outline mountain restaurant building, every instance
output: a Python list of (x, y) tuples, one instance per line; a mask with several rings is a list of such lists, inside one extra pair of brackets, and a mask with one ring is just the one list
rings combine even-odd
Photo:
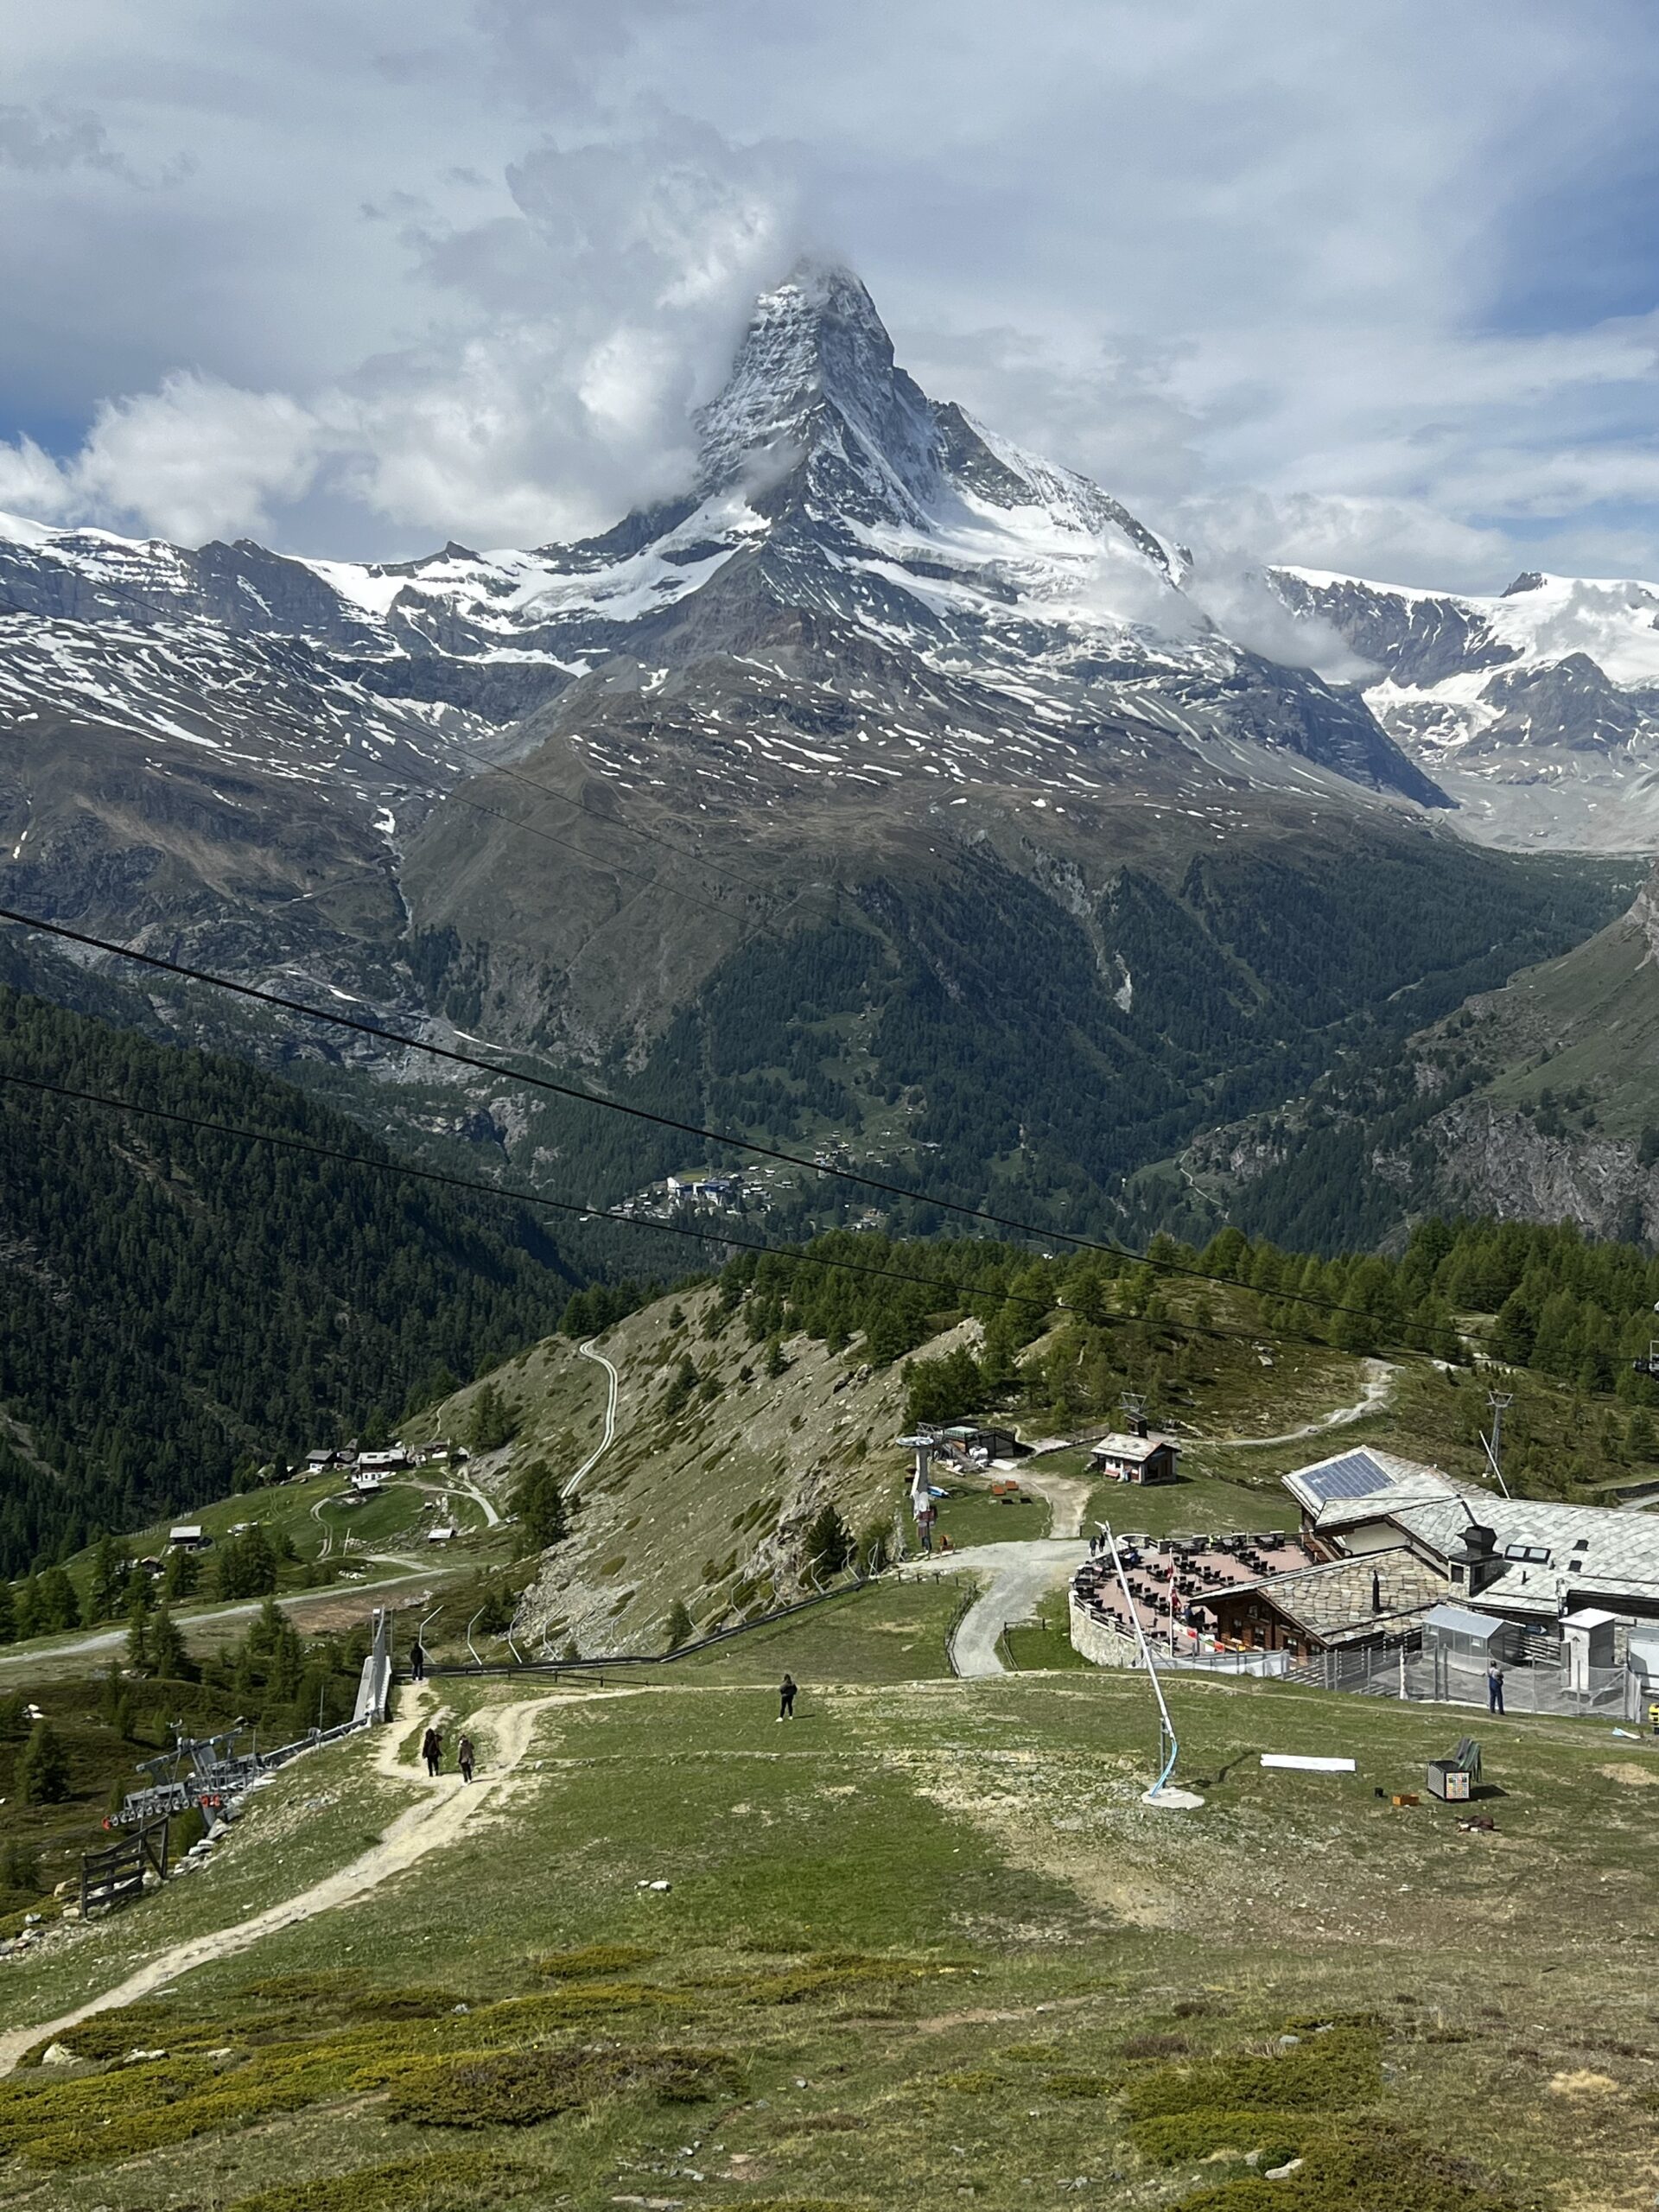
[(1442, 1599), (1558, 1636), (1560, 1624), (1573, 1615), (1594, 1610), (1640, 1620), (1659, 1620), (1659, 1521), (1645, 1514), (1529, 1499), (1508, 1498), (1446, 1476), (1437, 1469), (1364, 1446), (1333, 1456), (1283, 1478), (1300, 1509), (1304, 1539), (1317, 1558), (1332, 1562), (1393, 1552), (1402, 1545), (1443, 1577)]
[(1101, 1438), (1090, 1451), (1090, 1465), (1095, 1472), (1109, 1479), (1140, 1484), (1173, 1481), (1177, 1475), (1180, 1446), (1175, 1440), (1164, 1434), (1111, 1433)]
[(1206, 1592), (1201, 1606), (1213, 1618), (1217, 1649), (1286, 1653), (1293, 1659), (1376, 1643), (1418, 1628), (1446, 1592), (1446, 1578), (1402, 1544), (1393, 1548)]

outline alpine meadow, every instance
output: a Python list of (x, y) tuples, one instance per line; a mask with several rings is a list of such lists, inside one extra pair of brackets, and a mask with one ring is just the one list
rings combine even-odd
[(0, 2196), (23, 2212), (854, 2212), (1081, 2203), (1129, 2212), (1647, 2212), (1659, 2191), (1659, 581), (1651, 131), (1659, 35), (1637, 0), (1569, 20), (1535, 0), (1336, 16), (1302, 0), (753, 8), (743, 0), (515, 0), (254, 15), (1, 4), (10, 64), (0, 120)]

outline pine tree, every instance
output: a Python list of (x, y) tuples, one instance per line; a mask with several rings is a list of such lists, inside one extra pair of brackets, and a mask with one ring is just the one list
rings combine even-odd
[(194, 1681), (200, 1674), (165, 1604), (157, 1609), (148, 1624), (147, 1647), (149, 1668), (156, 1677), (174, 1681)]
[(38, 1579), (36, 1602), (36, 1633), (54, 1633), (71, 1630), (81, 1624), (81, 1608), (73, 1582), (63, 1567), (58, 1564), (47, 1568)]
[(559, 1480), (545, 1459), (531, 1461), (518, 1476), (510, 1497), (510, 1510), (519, 1525), (519, 1555), (543, 1551), (561, 1541), (568, 1530), (567, 1510)]
[(695, 1624), (684, 1601), (676, 1599), (664, 1620), (664, 1649), (669, 1651), (677, 1650), (691, 1638), (695, 1631)]
[(16, 1605), (12, 1586), (9, 1581), (0, 1579), (0, 1644), (7, 1644), (16, 1640), (17, 1634)]
[(126, 1645), (126, 1654), (129, 1668), (140, 1672), (148, 1671), (149, 1661), (149, 1617), (143, 1606), (134, 1606), (130, 1614)]
[(98, 1622), (119, 1618), (125, 1609), (123, 1595), (130, 1563), (125, 1550), (111, 1534), (105, 1533), (100, 1539), (93, 1554), (86, 1604), (88, 1621)]
[(1626, 1448), (1633, 1459), (1649, 1461), (1659, 1456), (1659, 1437), (1656, 1433), (1654, 1423), (1645, 1409), (1639, 1407), (1631, 1414), (1626, 1436)]
[(807, 1564), (819, 1580), (840, 1572), (852, 1555), (852, 1540), (846, 1523), (833, 1501), (827, 1501), (810, 1524), (804, 1537), (804, 1553)]
[(488, 1381), (481, 1387), (474, 1405), (469, 1440), (474, 1451), (487, 1452), (501, 1449), (511, 1442), (518, 1427), (518, 1418), (507, 1403), (497, 1384)]
[(162, 1598), (170, 1605), (185, 1600), (195, 1594), (200, 1580), (200, 1563), (196, 1553), (181, 1546), (169, 1551), (164, 1567), (162, 1591)]
[(60, 1803), (69, 1796), (69, 1773), (67, 1758), (58, 1736), (46, 1719), (35, 1722), (16, 1767), (16, 1782), (20, 1797), (25, 1804)]

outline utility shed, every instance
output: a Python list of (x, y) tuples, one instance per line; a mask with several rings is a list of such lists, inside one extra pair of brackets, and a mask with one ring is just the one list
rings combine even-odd
[(1594, 1671), (1611, 1669), (1615, 1663), (1615, 1632), (1618, 1624), (1615, 1615), (1600, 1609), (1584, 1609), (1566, 1618), (1561, 1624), (1561, 1637), (1570, 1688), (1586, 1691), (1592, 1688)]
[(1454, 1604), (1436, 1605), (1423, 1621), (1425, 1648), (1442, 1651), (1453, 1663), (1484, 1667), (1496, 1661), (1506, 1663), (1518, 1662), (1522, 1655), (1522, 1632), (1516, 1624)]

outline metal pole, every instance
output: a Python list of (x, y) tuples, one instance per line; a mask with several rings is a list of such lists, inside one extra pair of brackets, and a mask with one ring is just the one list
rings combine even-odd
[(474, 1664), (481, 1666), (482, 1662), (473, 1644), (471, 1632), (484, 1609), (481, 1605), (467, 1624), (465, 1636), (467, 1649)]
[(1153, 1689), (1160, 1718), (1160, 1754), (1166, 1741), (1169, 1749), (1153, 1790), (1154, 1795), (1166, 1785), (1176, 1763), (1179, 1747), (1173, 1723), (1156, 1672), (1149, 1646), (1127, 1582), (1127, 1578), (1114, 1535), (1109, 1524), (1102, 1523), (1141, 1655)]
[(1488, 1390), (1488, 1404), (1493, 1414), (1492, 1433), (1490, 1440), (1482, 1439), (1493, 1472), (1502, 1493), (1507, 1500), (1510, 1496), (1501, 1466), (1502, 1427), (1503, 1411), (1514, 1402), (1514, 1394)]

